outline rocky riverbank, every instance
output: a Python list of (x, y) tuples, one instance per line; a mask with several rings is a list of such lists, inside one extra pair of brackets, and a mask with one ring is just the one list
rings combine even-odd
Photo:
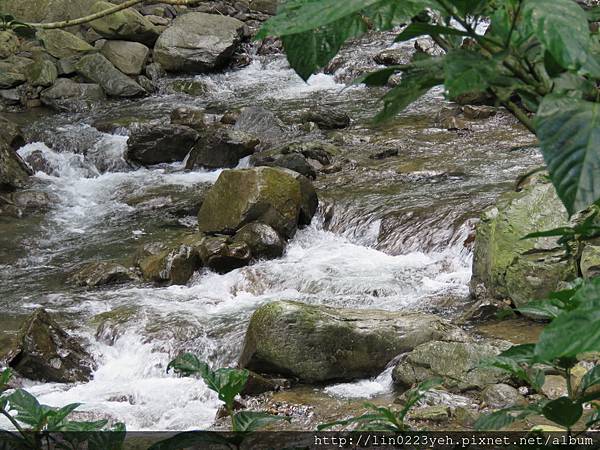
[[(86, 414), (126, 421), (129, 429), (182, 429), (223, 425), (215, 417), (218, 401), (200, 382), (166, 375), (166, 362), (181, 351), (192, 351), (215, 366), (241, 366), (253, 371), (253, 385), (242, 401), (248, 408), (271, 410), (292, 416), (292, 429), (312, 429), (318, 423), (359, 414), (365, 397), (381, 405), (401, 404), (403, 391), (428, 377), (441, 376), (446, 382), (421, 403), (411, 419), (417, 426), (470, 428), (479, 413), (539, 396), (503, 374), (478, 366), (482, 358), (536, 337), (522, 332), (538, 328), (522, 319), (499, 322), (492, 317), (498, 308), (543, 296), (566, 280), (595, 273), (597, 253), (593, 244), (565, 259), (555, 239), (519, 240), (527, 232), (566, 224), (552, 187), (539, 176), (514, 189), (516, 178), (540, 163), (531, 136), (500, 108), (447, 103), (438, 90), (388, 125), (377, 127), (370, 122), (382, 90), (339, 84), (356, 73), (383, 64), (396, 64), (415, 51), (436, 51), (428, 42), (393, 45), (392, 35), (372, 34), (348, 47), (329, 69), (304, 84), (287, 68), (274, 43), (250, 44), (250, 37), (274, 9), (273, 2), (212, 2), (186, 9), (157, 4), (133, 9), (71, 29), (40, 31), (35, 38), (20, 39), (5, 31), (0, 44), (0, 93), (4, 110), (0, 143), (0, 307), (7, 317), (0, 341), (7, 350), (0, 357), (20, 374), (18, 381), (50, 404), (90, 403)], [(5, 3), (22, 20), (63, 20), (106, 7), (106, 2), (53, 0), (47, 9), (25, 10), (22, 1)], [(565, 383), (551, 377), (544, 395), (553, 396)]]

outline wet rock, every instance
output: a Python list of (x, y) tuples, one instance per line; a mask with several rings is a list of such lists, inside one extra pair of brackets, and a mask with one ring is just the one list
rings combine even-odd
[(278, 6), (282, 2), (279, 0), (249, 0), (249, 6), (251, 10), (260, 12), (271, 15), (276, 15)]
[(20, 105), (20, 96), (17, 89), (0, 89), (0, 103), (8, 105)]
[(34, 173), (31, 170), (11, 146), (0, 135), (0, 192), (5, 191), (12, 191), (16, 189), (25, 187), (28, 181), (28, 177)]
[(253, 166), (257, 166), (280, 167), (294, 171), (310, 179), (314, 180), (316, 177), (315, 169), (309, 164), (305, 157), (297, 153), (292, 153), (290, 154), (286, 154), (276, 155), (275, 157), (258, 155), (252, 159)]
[(198, 167), (212, 169), (225, 167), (230, 168), (236, 167), (241, 159), (254, 153), (255, 149), (260, 141), (253, 136), (247, 133), (223, 127), (217, 125), (208, 130), (204, 134), (196, 143), (191, 153), (186, 165), (186, 169), (192, 169)]
[(98, 84), (86, 83), (77, 83), (69, 79), (61, 78), (56, 81), (52, 87), (43, 91), (40, 95), (42, 103), (58, 111), (83, 111), (88, 110), (98, 102), (106, 99), (104, 92)]
[(250, 169), (228, 170), (222, 172), (217, 181), (209, 191), (199, 213), (199, 228), (200, 232), (233, 234), (248, 223), (258, 221), (269, 225), (286, 238), (293, 236), (298, 226), (309, 223), (316, 211), (317, 197), (313, 187), (307, 179), (288, 170), (264, 167)]
[(55, 64), (47, 60), (38, 60), (26, 67), (26, 74), (27, 80), (33, 87), (38, 86), (47, 87), (52, 85), (58, 77), (58, 71)]
[(253, 222), (242, 227), (235, 235), (233, 239), (234, 242), (243, 242), (248, 246), (254, 259), (274, 259), (282, 256), (285, 248), (285, 243), (276, 231), (268, 225), (257, 222)]
[(125, 267), (117, 263), (107, 262), (95, 262), (86, 265), (72, 276), (71, 281), (78, 286), (93, 287), (97, 287), (127, 283), (136, 279), (133, 273)]
[(145, 280), (160, 283), (169, 283), (177, 285), (182, 285), (186, 284), (196, 270), (202, 267), (201, 260), (197, 249), (190, 245), (182, 244), (172, 248), (160, 251), (156, 254), (145, 257), (139, 263), (140, 269)]
[(399, 47), (401, 48), (396, 48), (386, 49), (380, 52), (373, 57), (374, 61), (378, 64), (389, 66), (406, 64), (410, 62), (411, 52), (408, 52), (405, 48)]
[(177, 125), (181, 125), (190, 127), (199, 131), (202, 131), (206, 129), (205, 119), (205, 115), (203, 110), (197, 108), (185, 107), (180, 107), (171, 112), (171, 123)]
[[(156, 27), (136, 10), (132, 8), (127, 9), (111, 14), (99, 19), (95, 20), (90, 23), (91, 27), (100, 35), (108, 39), (139, 42), (149, 45), (153, 45), (157, 39), (160, 33)], [(115, 5), (105, 1), (98, 1), (92, 7), (90, 13), (94, 13), (102, 11)]]
[(133, 320), (138, 312), (137, 307), (127, 306), (120, 306), (110, 311), (99, 314), (92, 318), (92, 323), (97, 325), (95, 336), (96, 340), (107, 345), (113, 345), (124, 332), (124, 325)]
[(148, 93), (154, 93), (158, 91), (158, 86), (148, 78), (147, 77), (143, 75), (139, 75), (136, 79), (137, 83)]
[(12, 65), (8, 64), (3, 64), (0, 61), (0, 89), (8, 89), (23, 84), (26, 80), (26, 76), (22, 73), (16, 70)]
[(203, 73), (224, 67), (230, 60), (240, 41), (244, 28), (243, 22), (230, 17), (193, 12), (178, 17), (161, 35), (157, 41), (154, 50), (154, 59), (166, 70), (170, 72), (191, 73)]
[(0, 31), (0, 59), (4, 59), (9, 57), (13, 55), (18, 52), (19, 46), (19, 40), (17, 36), (13, 31), (8, 30), (6, 31)]
[(231, 125), (235, 125), (240, 116), (242, 110), (238, 109), (233, 109), (226, 112), (223, 115), (220, 120), (221, 123)]
[(249, 370), (249, 377), (247, 382), (241, 393), (242, 396), (255, 396), (267, 392), (278, 391), (290, 387), (289, 381), (285, 379), (278, 379), (268, 378)]
[(196, 80), (184, 79), (182, 80), (175, 80), (170, 82), (168, 86), (170, 90), (174, 92), (196, 97), (205, 97), (208, 92), (209, 88), (205, 82), (201, 80)]
[(484, 403), (491, 408), (498, 409), (510, 407), (517, 405), (521, 405), (526, 404), (526, 400), (519, 392), (516, 388), (506, 384), (501, 383), (499, 384), (489, 385), (484, 388), (481, 394), (481, 398)]
[(8, 361), (9, 366), (25, 377), (38, 381), (66, 383), (89, 381), (93, 367), (93, 360), (90, 354), (74, 339), (65, 332), (50, 316), (44, 309), (38, 309), (29, 317), (20, 330), (16, 346), (11, 352)]
[(434, 377), (441, 377), (446, 388), (456, 391), (464, 391), (483, 388), (488, 385), (502, 383), (508, 379), (507, 373), (494, 368), (479, 367), (480, 361), (485, 358), (494, 356), (509, 348), (511, 344), (506, 341), (494, 340), (474, 341), (470, 339), (462, 339), (461, 341), (431, 340), (418, 346), (408, 353), (404, 355), (394, 369), (392, 374), (395, 384), (407, 389), (418, 383)]
[(263, 147), (267, 145), (271, 146), (281, 141), (285, 136), (285, 126), (272, 112), (261, 107), (245, 107), (240, 110), (235, 119), (234, 129), (248, 133), (260, 137), (260, 141)]
[(220, 273), (226, 273), (241, 267), (247, 266), (253, 258), (249, 247), (245, 242), (241, 241), (234, 242), (227, 236), (208, 236), (203, 239), (198, 248), (203, 264), (211, 270)]
[(313, 122), (317, 124), (319, 128), (328, 130), (335, 129), (340, 129), (348, 127), (350, 124), (350, 117), (345, 112), (327, 108), (319, 108), (306, 112), (303, 116), (303, 120), (306, 122)]
[(106, 42), (102, 48), (101, 53), (120, 71), (127, 75), (137, 75), (141, 74), (149, 55), (150, 49), (141, 43), (124, 41), (111, 40)]
[(438, 56), (444, 54), (444, 50), (440, 47), (430, 38), (426, 37), (427, 38), (420, 38), (415, 40), (414, 48), (418, 52), (427, 54), (431, 56)]
[(584, 278), (591, 278), (600, 275), (600, 248), (598, 240), (594, 240), (596, 241), (585, 245), (581, 254), (580, 262), (579, 266), (580, 266), (581, 273)]
[(137, 83), (122, 73), (105, 57), (100, 54), (92, 54), (82, 57), (75, 67), (78, 73), (86, 79), (92, 82), (99, 84), (108, 96), (123, 97), (133, 97), (141, 95), (145, 93), (144, 89)]
[(366, 378), (379, 374), (394, 357), (403, 352), (409, 351), (426, 342), (461, 333), (457, 328), (432, 315), (414, 312), (393, 312), (363, 309), (340, 309), (288, 301), (278, 301), (260, 307), (252, 316), (245, 339), (244, 346), (239, 362), (239, 366), (263, 373), (290, 375), (309, 383), (333, 380), (350, 380), (358, 378)]
[(473, 120), (482, 120), (496, 115), (497, 112), (496, 108), (487, 106), (479, 106), (465, 105), (463, 108), (463, 113), (465, 118)]
[(552, 185), (538, 177), (520, 192), (510, 192), (503, 195), (494, 206), (485, 211), (476, 229), (471, 292), (476, 297), (510, 298), (515, 305), (519, 306), (533, 299), (542, 299), (558, 288), (560, 282), (571, 280), (577, 276), (577, 263), (569, 258), (565, 258), (564, 248), (556, 242), (558, 238), (520, 239), (528, 234), (536, 231), (547, 230), (568, 225), (567, 214)]
[(51, 194), (42, 191), (32, 190), (20, 190), (12, 193), (3, 195), (0, 199), (0, 215), (8, 215), (16, 218), (20, 218), (39, 213), (44, 213), (51, 209), (58, 201), (57, 197)]
[(12, 149), (17, 150), (26, 144), (25, 138), (21, 129), (18, 125), (0, 116), (0, 129), (2, 132), (0, 135), (0, 140), (4, 140)]
[(79, 38), (73, 34), (59, 29), (53, 30), (39, 30), (36, 34), (36, 36), (48, 53), (58, 59), (74, 57), (80, 57), (88, 53), (92, 53), (97, 51), (96, 49), (85, 41)]
[(166, 73), (162, 67), (159, 63), (154, 62), (149, 64), (148, 64), (145, 69), (145, 73), (148, 78), (154, 82), (156, 82), (160, 79), (166, 76)]
[(568, 395), (567, 388), (566, 379), (559, 375), (547, 375), (544, 380), (544, 383), (540, 392), (545, 395), (548, 399), (553, 400)]
[(369, 156), (370, 159), (379, 160), (385, 159), (391, 157), (398, 156), (399, 150), (397, 149), (386, 149), (379, 152), (377, 152)]
[(131, 160), (146, 165), (151, 165), (161, 163), (167, 163), (184, 160), (198, 138), (198, 133), (192, 129), (188, 127), (177, 125), (146, 124), (134, 129), (131, 133), (128, 142), (127, 158)]

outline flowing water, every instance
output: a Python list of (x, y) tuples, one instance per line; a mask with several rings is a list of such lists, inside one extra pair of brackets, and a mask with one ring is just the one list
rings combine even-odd
[[(201, 381), (176, 377), (164, 371), (169, 360), (180, 351), (192, 351), (216, 366), (234, 365), (239, 354), (250, 314), (261, 305), (281, 298), (340, 307), (444, 311), (449, 317), (467, 300), (474, 218), (504, 190), (509, 189), (518, 175), (539, 162), (530, 136), (505, 114), (470, 124), (470, 131), (449, 131), (438, 126), (436, 115), (446, 103), (440, 90), (433, 91), (387, 126), (375, 127), (369, 121), (380, 105), (376, 100), (382, 91), (343, 84), (352, 69), (373, 67), (371, 55), (391, 44), (391, 35), (376, 35), (353, 45), (346, 61), (339, 61), (334, 73), (315, 75), (305, 84), (287, 66), (282, 55), (256, 56), (250, 65), (240, 70), (174, 81), (202, 87), (200, 96), (172, 92), (172, 80), (166, 80), (160, 94), (144, 99), (108, 103), (92, 113), (41, 115), (24, 123), (29, 134), (39, 140), (20, 149), (23, 157), (40, 150), (53, 167), (52, 175), (35, 174), (35, 187), (52, 195), (55, 203), (47, 214), (0, 223), (0, 307), (7, 336), (30, 311), (42, 305), (88, 345), (99, 364), (91, 382), (69, 385), (26, 381), (24, 385), (44, 403), (57, 406), (81, 401), (83, 411), (124, 421), (130, 430), (179, 430), (211, 426), (219, 403)], [(178, 210), (178, 202), (187, 202), (218, 177), (219, 172), (184, 171), (181, 164), (132, 169), (123, 158), (128, 136), (122, 128), (111, 134), (101, 133), (91, 125), (108, 118), (163, 119), (177, 106), (199, 106), (218, 113), (233, 107), (260, 105), (276, 113), (287, 125), (288, 138), (324, 139), (341, 147), (342, 171), (319, 177), (316, 183), (321, 201), (320, 213), (311, 226), (297, 233), (281, 259), (265, 261), (222, 275), (205, 271), (197, 274), (186, 286), (157, 287), (135, 284), (96, 290), (73, 288), (67, 276), (85, 262), (111, 260), (130, 265), (137, 248), (143, 243), (167, 238), (195, 226), (195, 218)], [(345, 109), (354, 121), (349, 129), (335, 132), (302, 132), (297, 123), (301, 112), (319, 105)], [(323, 387), (323, 394), (341, 398), (372, 397), (392, 390), (389, 369), (375, 379)], [(398, 156), (380, 160), (368, 156), (389, 148), (398, 149)], [(113, 317), (114, 327), (95, 333), (101, 317)]]

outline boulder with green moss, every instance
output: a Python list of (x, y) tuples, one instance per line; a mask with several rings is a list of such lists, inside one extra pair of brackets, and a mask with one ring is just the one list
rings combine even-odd
[(207, 194), (198, 215), (200, 232), (211, 233), (234, 234), (245, 225), (252, 222), (261, 222), (270, 226), (286, 239), (293, 236), (299, 225), (305, 225), (309, 223), (316, 211), (318, 202), (316, 193), (310, 181), (295, 172), (284, 169), (265, 167), (231, 170), (223, 171), (214, 185)]
[(0, 31), (0, 59), (4, 59), (9, 57), (13, 55), (18, 52), (19, 46), (19, 40), (16, 34), (9, 30), (4, 31)]
[(55, 64), (48, 60), (40, 59), (30, 64), (25, 70), (27, 81), (33, 86), (49, 87), (55, 82), (58, 76), (58, 71)]
[[(128, 8), (90, 22), (91, 27), (100, 35), (108, 39), (140, 42), (149, 45), (153, 45), (161, 32), (152, 23), (136, 10), (132, 8)], [(102, 1), (97, 1), (92, 7), (89, 13), (95, 13), (100, 12), (115, 6), (113, 3)]]
[(290, 301), (277, 301), (263, 306), (254, 312), (249, 324), (239, 365), (257, 372), (296, 377), (305, 382), (321, 382), (333, 380), (350, 380), (378, 375), (393, 358), (429, 341), (462, 336), (461, 330), (433, 315), (417, 312), (392, 312), (380, 310), (335, 308), (311, 305)]
[(145, 90), (137, 83), (118, 70), (107, 58), (100, 54), (96, 53), (83, 56), (75, 66), (76, 72), (86, 79), (101, 86), (107, 95), (118, 97), (134, 97), (144, 94)]
[(441, 377), (446, 388), (458, 391), (465, 391), (475, 389), (482, 389), (487, 386), (508, 381), (508, 374), (495, 368), (479, 367), (483, 359), (497, 355), (511, 346), (510, 342), (498, 340), (487, 340), (475, 342), (471, 339), (460, 339), (458, 340), (434, 340), (421, 344), (405, 355), (396, 366), (392, 374), (395, 384), (407, 389), (421, 382), (434, 377)]
[(96, 52), (97, 50), (85, 41), (79, 38), (73, 34), (59, 29), (52, 30), (41, 30), (36, 33), (36, 36), (49, 54), (58, 59), (82, 56), (86, 54)]
[(495, 205), (485, 211), (477, 227), (475, 243), (471, 289), (474, 296), (510, 299), (517, 307), (533, 299), (542, 299), (557, 288), (560, 282), (572, 279), (577, 276), (577, 262), (572, 258), (566, 257), (564, 248), (558, 244), (558, 239), (553, 237), (522, 240), (524, 236), (534, 232), (546, 230), (569, 225), (566, 211), (556, 194), (554, 187), (542, 178), (537, 178), (532, 181), (519, 192), (510, 192), (503, 195)]

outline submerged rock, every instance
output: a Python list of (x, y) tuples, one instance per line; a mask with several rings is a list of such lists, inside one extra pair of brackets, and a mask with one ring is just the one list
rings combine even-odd
[(135, 275), (128, 269), (120, 264), (108, 262), (94, 262), (86, 265), (72, 276), (71, 281), (77, 285), (89, 287), (98, 287), (126, 283), (136, 279)]
[(549, 293), (557, 289), (561, 282), (571, 280), (577, 276), (577, 263), (571, 258), (566, 258), (564, 249), (554, 237), (522, 240), (529, 233), (568, 225), (566, 210), (559, 199), (552, 184), (539, 179), (529, 184), (520, 192), (510, 192), (502, 196), (495, 205), (484, 212), (476, 230), (471, 291), (475, 297), (510, 298), (517, 307), (532, 300), (546, 298)]
[(440, 340), (432, 340), (415, 347), (412, 351), (404, 355), (394, 369), (392, 375), (395, 383), (406, 389), (433, 377), (442, 377), (445, 387), (452, 390), (463, 391), (475, 389), (483, 389), (485, 386), (504, 382), (509, 378), (506, 372), (493, 368), (479, 367), (479, 363), (485, 358), (497, 355), (511, 346), (510, 342), (497, 340), (488, 340), (477, 342), (467, 339), (462, 339), (458, 341)]
[(177, 18), (161, 35), (157, 41), (154, 50), (154, 59), (165, 69), (170, 72), (193, 73), (200, 73), (210, 71), (224, 67), (230, 60), (241, 38), (245, 23), (231, 17), (195, 12), (191, 12)]
[(253, 136), (247, 133), (218, 126), (210, 129), (197, 141), (191, 152), (186, 165), (186, 169), (192, 169), (197, 167), (201, 167), (210, 169), (223, 168), (232, 168), (238, 165), (240, 159), (253, 154), (260, 141)]
[(198, 133), (191, 128), (185, 126), (175, 125), (145, 124), (133, 130), (130, 135), (128, 143), (127, 157), (131, 160), (146, 165), (151, 165), (161, 163), (169, 163), (179, 161), (183, 161), (190, 151), (198, 138)]
[(377, 310), (340, 309), (322, 306), (316, 306), (290, 301), (277, 301), (260, 307), (251, 318), (239, 363), (243, 367), (262, 373), (290, 375), (308, 383), (335, 380), (349, 380), (377, 375), (399, 354), (413, 349), (423, 343), (448, 337), (463, 335), (459, 329), (433, 315), (414, 312), (392, 312)]
[(50, 316), (45, 310), (40, 308), (29, 317), (20, 329), (16, 346), (9, 354), (8, 365), (23, 376), (36, 381), (67, 383), (87, 381), (90, 379), (93, 367), (93, 360), (90, 354), (74, 339), (65, 332)]
[(75, 66), (78, 73), (86, 79), (100, 85), (108, 96), (123, 97), (134, 97), (144, 94), (145, 90), (137, 83), (118, 70), (105, 56), (96, 53), (82, 57)]
[(223, 171), (214, 185), (209, 191), (199, 213), (199, 231), (207, 233), (233, 234), (246, 224), (257, 221), (268, 224), (285, 238), (293, 236), (298, 226), (308, 224), (315, 213), (318, 202), (316, 194), (310, 182), (305, 178), (288, 170), (265, 167), (258, 168)]

